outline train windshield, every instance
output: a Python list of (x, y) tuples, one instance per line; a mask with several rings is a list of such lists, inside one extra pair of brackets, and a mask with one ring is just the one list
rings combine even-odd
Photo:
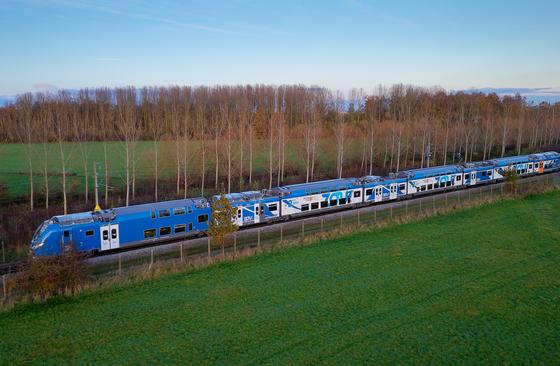
[(47, 220), (43, 222), (36, 231), (33, 236), (33, 240), (34, 240), (40, 237), (44, 232), (48, 226), (51, 222), (51, 220)]

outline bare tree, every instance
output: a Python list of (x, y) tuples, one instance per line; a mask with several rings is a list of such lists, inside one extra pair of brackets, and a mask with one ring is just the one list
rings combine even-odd
[(181, 91), (183, 110), (182, 116), (183, 126), (182, 132), (183, 140), (183, 172), (184, 198), (187, 198), (188, 184), (189, 159), (190, 159), (189, 151), (190, 121), (190, 116), (192, 103), (191, 98), (192, 91), (190, 87), (183, 87)]
[(95, 91), (95, 95), (96, 103), (98, 103), (98, 118), (103, 146), (104, 172), (104, 188), (105, 192), (104, 202), (107, 207), (109, 204), (109, 164), (107, 144), (112, 136), (113, 126), (110, 122), (112, 119), (112, 110), (111, 103), (112, 93), (110, 89), (106, 88), (100, 88)]
[(117, 110), (118, 120), (117, 127), (124, 141), (125, 154), (126, 188), (126, 207), (130, 204), (131, 192), (133, 197), (135, 188), (134, 184), (135, 176), (135, 166), (134, 162), (135, 158), (134, 154), (136, 141), (138, 134), (138, 121), (136, 117), (136, 90), (130, 87), (116, 89)]
[(88, 203), (89, 185), (88, 186), (89, 170), (89, 153), (87, 137), (88, 139), (88, 126), (90, 125), (91, 103), (88, 89), (81, 89), (78, 95), (79, 110), (73, 109), (76, 113), (72, 113), (72, 117), (71, 121), (74, 135), (74, 139), (79, 149), (82, 163), (84, 178), (84, 182), (85, 202)]
[(33, 159), (34, 161), (33, 152), (34, 125), (33, 112), (33, 95), (29, 92), (18, 97), (16, 101), (16, 106), (18, 113), (18, 128), (15, 129), (17, 135), (20, 141), (23, 145), (28, 164), (29, 184), (30, 210), (34, 211), (34, 191), (33, 168)]
[(337, 174), (340, 179), (343, 173), (344, 154), (345, 144), (345, 135), (344, 108), (344, 99), (343, 95), (341, 91), (336, 91), (332, 98), (331, 97), (332, 108), (335, 114), (334, 118), (335, 118), (333, 131), (337, 148)]
[(43, 166), (44, 188), (45, 207), (48, 211), (49, 205), (49, 177), (48, 173), (49, 161), (49, 150), (48, 145), (50, 140), (51, 130), (51, 102), (46, 94), (40, 93), (36, 97), (38, 104), (38, 126), (40, 127), (43, 152)]
[(67, 190), (67, 181), (66, 166), (67, 164), (65, 151), (64, 147), (67, 129), (69, 125), (69, 121), (71, 118), (71, 99), (68, 93), (64, 91), (59, 93), (54, 115), (53, 122), (57, 142), (59, 150), (59, 154), (61, 166), (62, 180), (63, 208), (65, 215), (68, 211)]

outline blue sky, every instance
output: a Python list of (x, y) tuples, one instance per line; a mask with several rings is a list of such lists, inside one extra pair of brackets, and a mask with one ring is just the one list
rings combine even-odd
[(282, 83), (316, 84), (345, 91), (354, 86), (370, 91), (378, 84), (401, 83), (457, 89), (489, 87), (560, 87), (560, 1), (471, 0), (381, 1), (351, 0), (325, 1), (258, 1), (232, 0), (228, 1), (60, 0), (0, 0), (0, 95), (56, 88), (134, 85)]

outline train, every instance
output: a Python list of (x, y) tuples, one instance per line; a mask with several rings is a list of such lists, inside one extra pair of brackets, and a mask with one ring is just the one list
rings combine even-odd
[[(363, 206), (491, 183), (503, 180), (506, 171), (513, 170), (520, 177), (542, 174), (560, 170), (560, 152), (544, 152), (527, 155), (500, 158), (483, 161), (406, 170), (384, 176), (366, 176), (359, 178), (344, 178), (281, 186), (267, 189), (225, 194), (226, 198), (235, 209), (235, 215), (232, 219), (240, 228), (266, 224), (333, 211)], [(80, 252), (98, 253), (206, 235), (212, 218), (212, 202), (221, 196), (216, 195), (208, 198), (200, 197), (167, 201), (55, 216), (43, 222), (37, 229), (31, 241), (31, 253), (35, 257), (60, 255), (71, 247)]]

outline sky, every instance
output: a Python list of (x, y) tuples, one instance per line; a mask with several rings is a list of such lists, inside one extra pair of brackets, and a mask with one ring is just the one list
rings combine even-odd
[(283, 0), (279, 1), (249, 0), (152, 1), (146, 0), (0, 0), (0, 97), (24, 92), (89, 87), (110, 86), (252, 84), (257, 83), (318, 85), (346, 91), (354, 87), (369, 91), (379, 84), (401, 83), (427, 87), (438, 86), (451, 90), (478, 88), (560, 88), (560, 0), (427, 0), (423, 1), (309, 0)]

